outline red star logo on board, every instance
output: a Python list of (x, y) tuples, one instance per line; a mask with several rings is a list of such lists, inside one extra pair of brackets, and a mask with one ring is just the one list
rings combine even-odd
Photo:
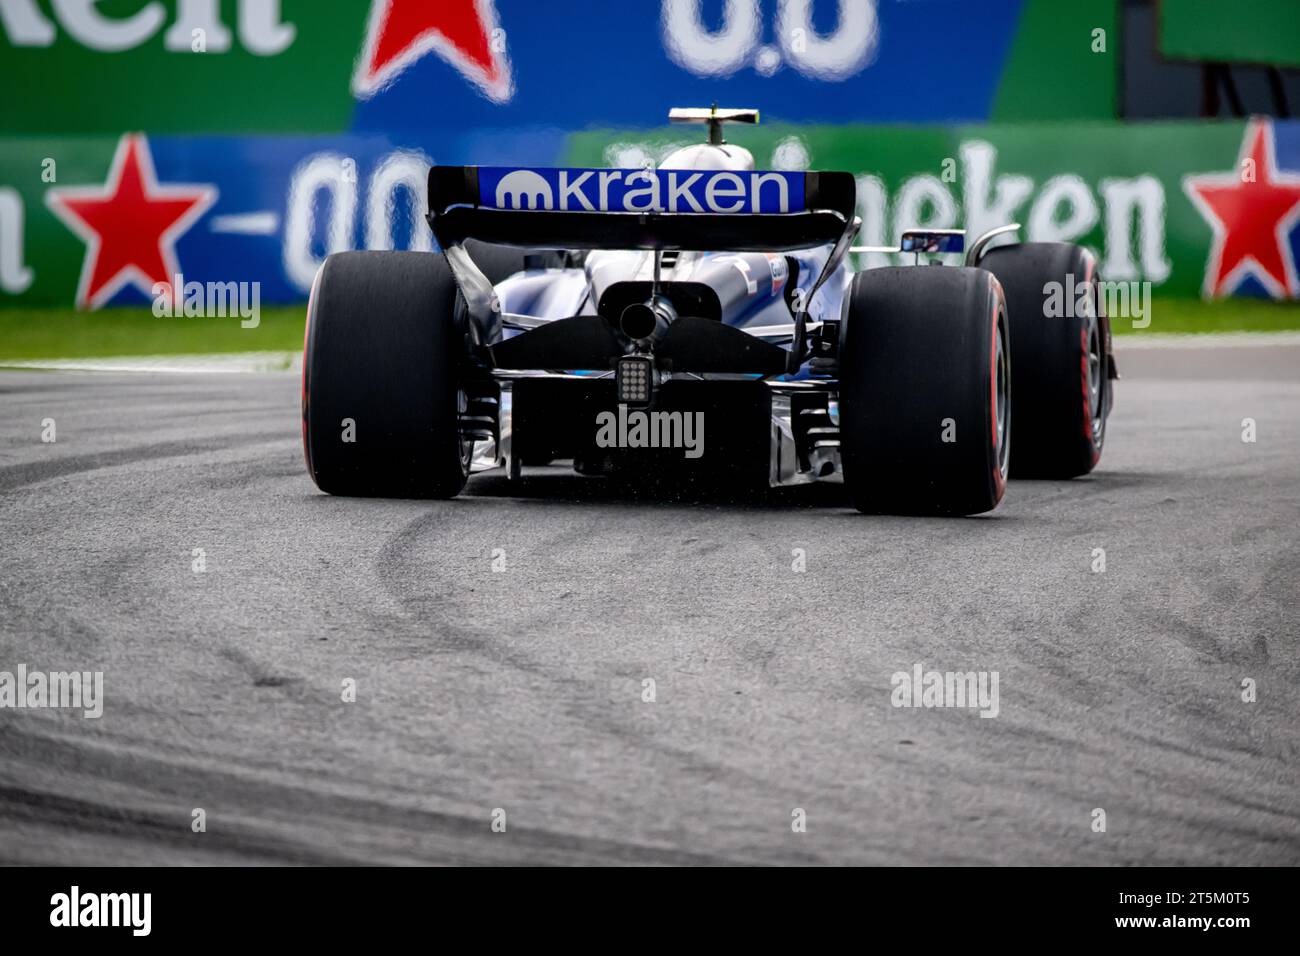
[(174, 244), (216, 200), (218, 193), (214, 185), (159, 185), (147, 139), (141, 134), (126, 134), (120, 139), (104, 186), (61, 187), (48, 190), (45, 199), (50, 210), (87, 244), (76, 296), (77, 308), (99, 309), (124, 287), (131, 284), (151, 298), (155, 284), (171, 284), (180, 270)]
[(1274, 298), (1300, 296), (1300, 285), (1288, 235), (1300, 220), (1300, 175), (1278, 172), (1272, 123), (1255, 119), (1247, 125), (1236, 169), (1228, 172), (1184, 176), (1184, 190), (1215, 232), (1202, 288), (1207, 298), (1231, 294), (1247, 275), (1254, 276)]
[(357, 63), (352, 86), (356, 96), (367, 98), (391, 85), (404, 70), (430, 52), (436, 53), (478, 86), (489, 99), (499, 103), (509, 101), (514, 91), (509, 62), (500, 39), (494, 0), (372, 0), (366, 39)]

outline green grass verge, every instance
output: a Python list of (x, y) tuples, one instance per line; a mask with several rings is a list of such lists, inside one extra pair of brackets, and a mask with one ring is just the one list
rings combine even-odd
[(148, 308), (115, 308), (94, 312), (79, 312), (68, 309), (0, 309), (0, 360), (55, 358), (94, 358), (124, 356), (302, 350), (305, 319), (305, 305), (261, 309), (258, 327), (244, 329), (239, 318), (156, 318)]
[(1144, 329), (1133, 329), (1131, 318), (1113, 318), (1111, 324), (1113, 334), (1139, 336), (1146, 334), (1282, 331), (1300, 330), (1300, 302), (1280, 302), (1256, 299), (1238, 299), (1205, 301), (1197, 299), (1163, 298), (1156, 296), (1150, 304), (1150, 325)]
[[(243, 329), (238, 318), (157, 318), (147, 309), (109, 309), (88, 314), (65, 309), (0, 309), (0, 361), (51, 358), (94, 358), (119, 356), (301, 350), (303, 341), (305, 306), (263, 308), (257, 328)], [(1113, 331), (1118, 335), (1179, 333), (1300, 330), (1300, 303), (1280, 303), (1258, 300), (1205, 301), (1157, 298), (1150, 304), (1150, 327), (1133, 330), (1131, 319), (1113, 319)]]

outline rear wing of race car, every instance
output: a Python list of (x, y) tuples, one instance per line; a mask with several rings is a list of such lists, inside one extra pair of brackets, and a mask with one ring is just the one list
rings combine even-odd
[(501, 244), (538, 248), (678, 249), (682, 250), (783, 251), (836, 242), (855, 213), (855, 184), (851, 174), (842, 172), (464, 167), (432, 167), (429, 179), (429, 219), (439, 243), (445, 247), (468, 238)]
[[(536, 249), (625, 249), (705, 251), (783, 251), (835, 244), (824, 271), (812, 288), (813, 293), (844, 257), (857, 230), (855, 180), (848, 172), (481, 167), (435, 166), (429, 172), (428, 221), (449, 262), (468, 306), (477, 345), (499, 341), (502, 317), (493, 288), (463, 248), (466, 239)], [(805, 315), (796, 313), (796, 345), (802, 349)]]

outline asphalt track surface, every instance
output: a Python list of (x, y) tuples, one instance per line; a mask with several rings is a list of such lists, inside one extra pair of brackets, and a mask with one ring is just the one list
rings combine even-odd
[[(836, 490), (804, 489), (750, 498), (668, 500), (549, 468), (516, 486), (484, 474), (455, 502), (345, 500), (320, 495), (303, 472), (296, 381), (291, 375), (139, 375), (0, 373), (0, 669), (103, 670), (106, 704), (98, 721), (64, 710), (0, 709), (0, 861), (7, 863), (384, 863), (1295, 864), (1300, 862), (1300, 609), (1300, 348), (1128, 351), (1102, 468), (1076, 482), (1016, 482), (992, 516), (953, 520), (859, 517)], [(891, 707), (891, 675), (919, 662), (928, 669), (998, 671), (1000, 712)], [(39, 442), (42, 419), (56, 419), (57, 443)], [(1240, 440), (1244, 417), (1257, 420), (1257, 442)], [(192, 809), (206, 811), (206, 833), (191, 832)], [(793, 809), (806, 811), (807, 832), (791, 832)], [(1242, 702), (1242, 679), (1256, 681), (1257, 702)], [(1106, 810), (1106, 833), (1092, 831), (1093, 808)], [(344, 679), (357, 681), (356, 702), (341, 701)], [(506, 832), (491, 831), (493, 809), (506, 811)], [(794, 548), (806, 549), (806, 572), (792, 571)], [(193, 573), (193, 548), (205, 550), (206, 573)], [(1106, 551), (1105, 573), (1093, 572), (1093, 548)], [(655, 702), (642, 701), (643, 679), (655, 680)]]

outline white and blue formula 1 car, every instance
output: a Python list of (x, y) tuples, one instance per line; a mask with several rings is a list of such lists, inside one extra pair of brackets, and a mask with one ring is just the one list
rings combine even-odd
[[(966, 243), (959, 230), (909, 230), (893, 252), (915, 252), (917, 265), (853, 271), (848, 262), (857, 230), (855, 179), (846, 172), (756, 171), (751, 153), (722, 139), (724, 122), (758, 122), (756, 110), (672, 110), (672, 120), (707, 124), (709, 141), (672, 152), (657, 169), (567, 169), (434, 166), (429, 174), (428, 219), (441, 252), (347, 252), (327, 259), (311, 292), (303, 376), (304, 441), (308, 468), (320, 490), (339, 495), (450, 497), (460, 493), (472, 472), (501, 467), (514, 479), (528, 466), (568, 460), (582, 474), (760, 481), (773, 486), (842, 480), (855, 507), (867, 512), (964, 515), (990, 511), (1002, 500), (1008, 475), (1068, 478), (1089, 472), (1100, 458), (1116, 375), (1092, 254), (1070, 243), (1015, 243), (1013, 223)], [(1067, 317), (1049, 316), (1044, 303), (1049, 282), (1088, 291)], [(928, 255), (964, 251), (964, 266), (920, 266)]]

